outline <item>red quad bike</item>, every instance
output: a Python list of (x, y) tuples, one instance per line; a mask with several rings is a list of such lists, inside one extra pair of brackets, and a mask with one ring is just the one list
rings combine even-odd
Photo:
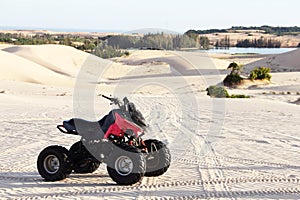
[(99, 121), (92, 122), (76, 118), (63, 122), (63, 124), (56, 127), (63, 133), (68, 134), (81, 135), (81, 140), (73, 144), (69, 150), (61, 146), (50, 146), (46, 148), (38, 155), (37, 166), (39, 174), (47, 181), (57, 181), (62, 180), (69, 176), (73, 170), (76, 173), (91, 173), (98, 169), (100, 163), (106, 163), (109, 176), (118, 184), (123, 185), (129, 185), (137, 183), (145, 176), (159, 176), (165, 173), (170, 166), (171, 158), (170, 151), (164, 143), (155, 139), (151, 139), (143, 141), (141, 137), (145, 132), (147, 126), (141, 112), (137, 110), (134, 104), (125, 97), (122, 102), (117, 98), (113, 98), (102, 95), (101, 96), (111, 101), (112, 104), (116, 104), (119, 108), (111, 111)]

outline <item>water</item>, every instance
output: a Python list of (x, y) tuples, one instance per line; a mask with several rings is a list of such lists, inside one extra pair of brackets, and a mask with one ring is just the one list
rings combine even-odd
[(234, 54), (279, 54), (284, 53), (298, 49), (296, 48), (243, 48), (231, 47), (233, 48), (225, 49), (220, 49), (222, 48), (217, 49), (201, 50), (197, 50), (197, 52), (215, 53), (219, 53)]
[(84, 29), (66, 28), (54, 28), (32, 27), (14, 26), (0, 26), (0, 30), (47, 30), (57, 32), (92, 32), (115, 33), (121, 33), (126, 32), (123, 30), (118, 30), (94, 29)]

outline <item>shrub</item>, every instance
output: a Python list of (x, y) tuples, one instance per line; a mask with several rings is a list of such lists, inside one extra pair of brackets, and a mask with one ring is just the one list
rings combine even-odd
[(270, 80), (271, 78), (270, 72), (271, 72), (270, 68), (262, 67), (256, 67), (255, 69), (250, 72), (249, 79), (254, 80), (262, 80), (267, 79), (265, 80)]
[(230, 98), (249, 98), (251, 97), (246, 95), (240, 94), (234, 94), (229, 97)]
[(226, 86), (231, 87), (241, 84), (244, 79), (238, 74), (229, 74), (231, 75), (227, 75), (225, 79), (223, 80), (223, 84)]
[(94, 49), (92, 53), (97, 56), (105, 59), (109, 58), (120, 57), (124, 55), (129, 55), (129, 52), (125, 51), (125, 53), (123, 50), (110, 46), (104, 45), (100, 45), (98, 46)]
[(229, 97), (229, 95), (227, 91), (224, 87), (218, 86), (209, 86), (211, 87), (207, 88), (207, 95), (208, 95), (215, 98), (224, 98)]
[(231, 73), (228, 75), (226, 77), (223, 82), (224, 85), (230, 87), (235, 86), (241, 84), (241, 83), (243, 79), (240, 75), (240, 73), (242, 70), (243, 66), (238, 64), (234, 62), (232, 64), (231, 62), (227, 69), (231, 69)]
[(127, 51), (125, 51), (124, 54), (125, 56), (129, 56), (131, 54)]
[(227, 91), (224, 87), (218, 86), (210, 86), (210, 87), (206, 89), (207, 93), (207, 95), (208, 95), (213, 98), (250, 98), (250, 96), (245, 95), (241, 94), (237, 94), (229, 95)]

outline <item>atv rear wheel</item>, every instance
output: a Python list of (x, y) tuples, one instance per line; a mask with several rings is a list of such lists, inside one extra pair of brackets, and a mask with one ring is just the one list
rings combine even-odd
[(107, 164), (107, 170), (112, 180), (121, 185), (131, 185), (136, 183), (140, 181), (144, 175), (145, 171), (145, 160), (144, 156), (139, 149), (136, 148), (132, 146), (125, 145), (121, 145), (117, 147), (116, 147), (112, 153), (113, 154), (109, 156)]
[(39, 174), (47, 181), (57, 181), (65, 179), (71, 172), (69, 159), (68, 158), (68, 151), (66, 148), (59, 146), (50, 146), (46, 148), (39, 154), (37, 162), (37, 166)]
[(73, 166), (74, 172), (79, 173), (92, 173), (98, 169), (101, 163), (102, 162), (98, 161), (93, 157), (82, 143), (80, 140), (72, 145), (69, 151)]
[(145, 176), (159, 176), (165, 173), (168, 169), (170, 165), (171, 159), (171, 155), (169, 150), (166, 145), (162, 142), (157, 140), (151, 139), (144, 141), (144, 142), (146, 146), (149, 153), (146, 159), (146, 171)]

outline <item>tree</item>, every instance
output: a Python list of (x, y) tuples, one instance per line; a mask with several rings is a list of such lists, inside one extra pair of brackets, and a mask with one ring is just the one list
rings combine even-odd
[(68, 36), (63, 38), (65, 39), (62, 41), (62, 44), (67, 46), (71, 46), (72, 43), (70, 37)]
[(215, 46), (217, 49), (219, 48), (220, 44), (219, 45), (219, 40), (217, 40)]
[(226, 86), (230, 87), (234, 87), (240, 84), (241, 84), (244, 79), (240, 76), (240, 72), (241, 72), (243, 66), (241, 65), (236, 64), (238, 63), (233, 62), (232, 64), (231, 62), (227, 69), (231, 69), (231, 73), (225, 77), (224, 81), (223, 79), (223, 84)]
[(208, 37), (202, 36), (200, 38), (200, 48), (207, 49), (209, 49), (209, 45), (210, 41), (209, 41)]
[(99, 45), (91, 52), (95, 55), (102, 58), (107, 59), (107, 58), (120, 57), (124, 55), (128, 56), (129, 54), (129, 52), (125, 51), (123, 51), (114, 47), (106, 45), (106, 44), (103, 43)]
[(240, 75), (241, 71), (243, 67), (243, 66), (236, 63), (237, 62), (234, 62), (230, 63), (230, 64), (227, 69), (231, 69), (232, 70), (230, 74), (231, 75), (235, 75), (236, 74)]
[(267, 39), (263, 37), (260, 37), (262, 38), (251, 40), (247, 39), (243, 40), (238, 40), (236, 47), (247, 47), (264, 48), (280, 48), (281, 46), (281, 42), (278, 40), (270, 39), (272, 38)]
[(229, 48), (230, 46), (230, 37), (226, 35), (225, 38), (225, 45), (224, 43), (225, 48)]

